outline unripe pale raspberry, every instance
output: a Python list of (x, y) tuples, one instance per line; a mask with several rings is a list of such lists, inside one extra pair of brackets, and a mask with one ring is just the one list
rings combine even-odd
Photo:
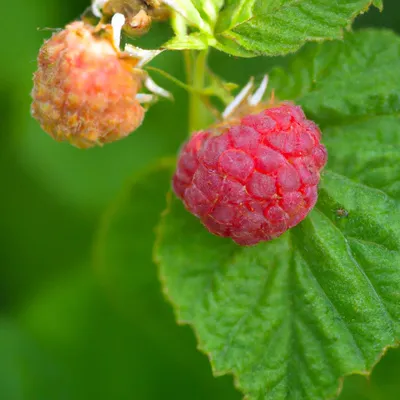
[(306, 119), (300, 107), (286, 102), (276, 107), (265, 109), (261, 112), (248, 115), (223, 127), (195, 133), (182, 149), (178, 161), (177, 169), (173, 179), (173, 187), (177, 196), (182, 199), (187, 209), (201, 220), (210, 232), (219, 236), (230, 237), (239, 245), (253, 245), (261, 241), (267, 241), (277, 237), (303, 220), (314, 206), (317, 200), (317, 188), (320, 178), (320, 173), (327, 160), (326, 148), (320, 143), (321, 133), (315, 123)]
[(32, 114), (39, 122), (44, 130), (58, 141), (67, 141), (80, 148), (86, 148), (117, 140), (126, 136), (140, 126), (144, 116), (144, 110), (136, 99), (136, 95), (140, 87), (141, 80), (133, 71), (133, 60), (121, 54), (107, 34), (102, 36), (93, 27), (82, 22), (73, 22), (63, 30), (55, 34), (41, 47), (38, 58), (38, 69), (34, 76)]

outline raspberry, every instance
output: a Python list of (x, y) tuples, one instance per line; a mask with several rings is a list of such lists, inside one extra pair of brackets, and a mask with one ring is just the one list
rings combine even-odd
[(229, 122), (223, 127), (195, 133), (182, 149), (178, 161), (177, 169), (173, 178), (173, 187), (177, 196), (182, 199), (187, 209), (201, 220), (208, 230), (215, 235), (232, 238), (239, 245), (253, 245), (261, 241), (272, 240), (302, 221), (314, 206), (317, 200), (317, 188), (320, 178), (320, 173), (327, 160), (326, 148), (320, 142), (321, 134), (316, 124), (306, 119), (301, 107), (286, 102), (276, 107), (265, 109), (261, 112), (247, 115), (233, 123)]
[(41, 47), (38, 58), (38, 69), (34, 76), (32, 115), (38, 120), (45, 131), (58, 141), (67, 141), (80, 148), (86, 148), (117, 140), (126, 136), (140, 126), (144, 115), (144, 110), (135, 97), (142, 82), (133, 69), (133, 60), (122, 55), (105, 32), (96, 32), (93, 27), (82, 22), (73, 22), (63, 30), (55, 34)]

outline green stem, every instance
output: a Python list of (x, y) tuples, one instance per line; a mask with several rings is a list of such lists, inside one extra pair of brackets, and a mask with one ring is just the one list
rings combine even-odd
[(193, 65), (192, 74), (192, 82), (189, 82), (195, 90), (189, 93), (189, 129), (190, 133), (203, 128), (207, 125), (210, 120), (210, 113), (203, 101), (199, 93), (204, 89), (207, 60), (208, 51), (206, 50), (197, 52)]
[(191, 84), (192, 80), (193, 65), (192, 60), (192, 55), (190, 50), (183, 50), (183, 54), (185, 67), (186, 81)]
[[(189, 92), (194, 91), (195, 91), (194, 88), (184, 83), (172, 75), (161, 69), (154, 67), (149, 67), (151, 66), (147, 67), (146, 66), (146, 70), (151, 71), (153, 71), (161, 75), (169, 80), (178, 86)], [(188, 81), (190, 81), (189, 78)]]

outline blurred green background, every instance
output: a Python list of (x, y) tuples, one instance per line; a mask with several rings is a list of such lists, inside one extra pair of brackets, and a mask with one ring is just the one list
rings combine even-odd
[[(32, 74), (36, 67), (36, 54), (43, 40), (51, 35), (51, 29), (63, 26), (80, 15), (89, 3), (83, 0), (3, 0), (2, 5), (2, 21), (3, 37), (0, 43), (0, 183), (0, 400), (117, 399), (239, 399), (231, 377), (213, 378), (207, 357), (196, 350), (196, 342), (190, 328), (175, 326), (172, 310), (163, 300), (151, 258), (152, 225), (162, 205), (162, 185), (142, 188), (154, 198), (154, 204), (138, 200), (132, 215), (114, 215), (113, 200), (135, 174), (160, 158), (174, 155), (187, 134), (187, 99), (184, 91), (155, 76), (158, 81), (175, 92), (175, 103), (162, 102), (151, 108), (142, 127), (127, 139), (104, 147), (83, 151), (54, 141), (42, 131), (29, 114)], [(353, 377), (345, 381), (342, 399), (400, 399), (400, 351), (391, 350), (377, 367), (371, 378)], [(214, 70), (230, 80), (243, 84), (251, 74), (262, 74), (277, 60), (265, 59), (240, 60), (213, 52), (210, 59)], [(356, 19), (356, 27), (381, 26), (400, 31), (400, 1), (386, 0), (384, 13), (372, 11)], [(152, 64), (182, 79), (183, 64), (179, 53), (162, 53)], [(124, 239), (131, 245), (119, 251), (119, 237), (112, 234), (113, 223), (131, 233), (133, 226), (126, 227), (129, 219), (138, 221), (136, 235)], [(170, 33), (167, 24), (155, 27), (146, 42), (150, 46), (160, 43)], [(130, 196), (129, 189), (117, 202)]]

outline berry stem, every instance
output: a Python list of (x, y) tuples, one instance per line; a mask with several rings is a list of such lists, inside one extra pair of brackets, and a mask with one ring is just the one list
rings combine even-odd
[(199, 93), (204, 89), (205, 81), (205, 75), (207, 67), (207, 62), (208, 50), (195, 52), (195, 54), (192, 71), (192, 82), (189, 81), (189, 85), (192, 85), (195, 90), (189, 93), (189, 131), (192, 133), (208, 125), (212, 118), (209, 111), (205, 105), (201, 96)]
[[(188, 32), (188, 29), (185, 18), (175, 11), (172, 11), (171, 18), (171, 24), (174, 32), (177, 37), (182, 36), (186, 36)], [(193, 69), (191, 53), (190, 50), (183, 50), (183, 54), (185, 67), (186, 79), (188, 83), (192, 83), (192, 73)]]

